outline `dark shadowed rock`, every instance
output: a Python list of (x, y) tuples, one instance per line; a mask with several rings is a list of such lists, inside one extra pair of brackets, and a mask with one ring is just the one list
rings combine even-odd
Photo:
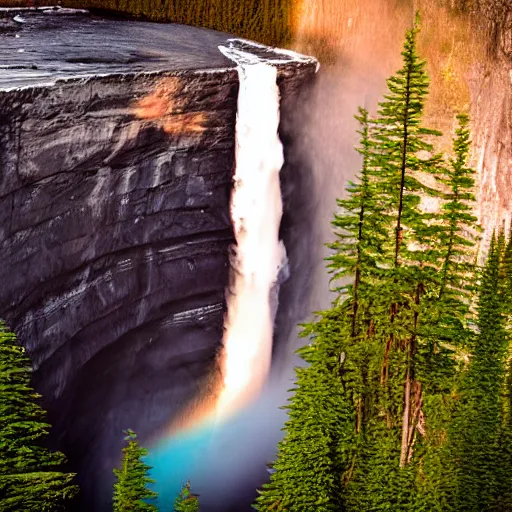
[[(156, 433), (196, 394), (211, 371), (221, 342), (229, 268), (229, 247), (234, 242), (229, 210), (234, 161), (238, 76), (233, 64), (217, 50), (227, 35), (189, 27), (107, 20), (84, 13), (16, 12), (0, 12), (0, 277), (0, 314), (15, 330), (33, 360), (35, 388), (42, 393), (54, 427), (54, 443), (68, 454), (71, 468), (79, 473), (83, 510), (109, 510), (113, 467), (118, 463), (123, 429), (133, 428), (145, 441)], [(293, 165), (288, 163), (283, 178), (286, 202), (282, 234), (289, 247), (290, 264), (300, 287), (307, 279), (307, 264), (292, 242), (300, 228), (309, 224), (306, 207), (296, 218), (292, 210), (308, 202), (304, 168), (294, 177)], [(279, 63), (279, 82), (286, 112), (292, 112), (300, 89), (314, 77), (315, 62)], [(277, 321), (283, 338), (298, 320), (296, 304), (288, 311), (286, 303), (296, 289), (290, 283), (281, 300)], [(283, 121), (281, 130), (287, 156), (292, 160), (293, 125)], [(279, 59), (271, 50), (259, 49), (259, 53)]]

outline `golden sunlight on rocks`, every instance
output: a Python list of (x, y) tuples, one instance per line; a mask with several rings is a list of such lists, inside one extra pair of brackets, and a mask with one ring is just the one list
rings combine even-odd
[(204, 113), (200, 112), (180, 112), (181, 108), (179, 100), (183, 86), (179, 78), (173, 77), (168, 77), (160, 80), (155, 87), (154, 91), (149, 95), (144, 97), (136, 102), (133, 108), (134, 115), (140, 119), (154, 122), (163, 129), (166, 133), (171, 135), (192, 134), (199, 134), (204, 132), (206, 119)]

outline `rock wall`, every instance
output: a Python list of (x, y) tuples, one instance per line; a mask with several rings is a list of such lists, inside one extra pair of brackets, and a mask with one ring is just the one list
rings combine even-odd
[(483, 21), (487, 55), (485, 61), (475, 67), (471, 81), (473, 133), (475, 162), (479, 175), (480, 190), (479, 195), (479, 218), (486, 229), (483, 244), (483, 250), (488, 245), (493, 229), (499, 227), (504, 220), (508, 225), (512, 216), (512, 4), (506, 0), (480, 0), (477, 4), (479, 20)]
[[(88, 461), (95, 466), (100, 455), (108, 467), (115, 461), (122, 430), (129, 427), (146, 436), (198, 391), (202, 379), (209, 371), (221, 338), (225, 288), (229, 272), (228, 247), (233, 241), (229, 204), (234, 158), (234, 130), (238, 84), (236, 71), (214, 73), (192, 73), (179, 77), (187, 91), (183, 111), (200, 111), (206, 118), (207, 129), (200, 133), (168, 133), (156, 122), (138, 119), (133, 112), (133, 99), (151, 95), (156, 83), (169, 77), (136, 76), (64, 83), (52, 88), (36, 88), (0, 94), (1, 252), (0, 274), (4, 284), (0, 293), (0, 311), (25, 345), (34, 364), (36, 389), (43, 395), (59, 438), (58, 445), (68, 453), (73, 466), (86, 475)], [(86, 494), (89, 482), (86, 476), (82, 482)]]
[[(214, 369), (215, 356), (220, 347), (229, 270), (229, 249), (234, 241), (229, 210), (234, 162), (238, 76), (235, 68), (214, 70), (132, 74), (59, 81), (53, 85), (0, 91), (0, 215), (1, 275), (0, 314), (14, 329), (34, 362), (34, 386), (42, 394), (53, 425), (53, 444), (68, 455), (70, 468), (78, 472), (82, 493), (76, 509), (99, 512), (110, 509), (112, 469), (119, 461), (123, 429), (134, 428), (145, 442), (154, 437), (202, 388)], [(293, 240), (305, 219), (294, 218), (293, 190), (306, 199), (305, 184), (291, 185), (297, 178), (288, 162), (282, 183), (288, 191), (283, 236), (290, 245), (289, 258), (299, 277), (305, 275), (300, 252), (293, 249)], [(279, 81), (286, 112), (293, 112), (300, 91), (315, 75), (314, 63), (280, 64)], [(277, 322), (285, 328), (276, 338), (276, 346), (299, 318), (289, 310), (283, 294)], [(293, 129), (289, 126), (282, 131), (289, 162), (293, 162)]]

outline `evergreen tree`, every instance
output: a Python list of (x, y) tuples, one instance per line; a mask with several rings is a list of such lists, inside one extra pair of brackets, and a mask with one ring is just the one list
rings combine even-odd
[[(413, 462), (413, 454), (419, 456), (422, 452), (417, 432), (424, 431), (428, 419), (425, 409), (432, 401), (430, 395), (438, 395), (437, 379), (427, 378), (428, 368), (442, 368), (445, 373), (451, 370), (452, 353), (433, 344), (426, 328), (436, 316), (437, 304), (430, 299), (434, 291), (439, 288), (439, 269), (442, 264), (442, 251), (437, 242), (441, 228), (434, 213), (424, 211), (421, 203), (427, 196), (442, 200), (442, 193), (436, 188), (434, 179), (442, 170), (442, 157), (433, 153), (431, 139), (440, 134), (423, 126), (422, 117), (429, 83), (425, 68), (425, 62), (419, 58), (416, 47), (417, 26), (407, 32), (403, 53), (403, 67), (388, 80), (388, 93), (380, 105), (373, 133), (373, 154), (378, 155), (374, 161), (376, 165), (375, 195), (385, 214), (382, 223), (388, 228), (378, 265), (380, 278), (370, 294), (378, 299), (370, 314), (373, 329), (371, 345), (379, 349), (370, 356), (370, 367), (374, 368), (377, 364), (381, 367), (379, 382), (373, 382), (371, 394), (376, 402), (372, 424), (378, 436), (385, 436), (387, 446), (390, 438), (396, 439), (396, 431), (400, 430), (399, 466), (403, 468)], [(382, 484), (382, 478), (373, 483), (362, 475), (361, 483), (369, 488)], [(369, 456), (369, 460), (383, 459), (389, 455), (375, 453)], [(386, 424), (388, 433), (378, 425), (379, 421)], [(381, 443), (373, 443), (374, 449), (380, 450)], [(381, 489), (381, 494), (385, 495), (386, 489)], [(442, 391), (447, 392), (446, 386), (442, 386)]]
[(508, 348), (505, 380), (501, 408), (501, 426), (499, 436), (499, 444), (498, 448), (500, 464), (498, 482), (498, 497), (496, 510), (503, 512), (512, 510), (512, 356), (511, 352), (512, 304), (512, 226), (503, 251), (502, 263), (501, 267), (502, 285), (502, 304), (508, 336)]
[(339, 511), (342, 506), (342, 481), (352, 456), (352, 429), (354, 418), (353, 409), (345, 396), (344, 381), (350, 378), (350, 354), (345, 352), (347, 346), (344, 340), (350, 339), (350, 321), (340, 321), (347, 316), (337, 308), (324, 313), (316, 323), (306, 326), (303, 335), (315, 337), (311, 343), (299, 350), (299, 354), (309, 365), (305, 367), (296, 368), (297, 381), (287, 409), (289, 418), (285, 426), (286, 435), (278, 446), (277, 461), (272, 465), (275, 471), (271, 476), (270, 484), (265, 484), (254, 506), (258, 511), (329, 512)]
[(465, 321), (468, 315), (474, 289), (475, 267), (468, 254), (474, 250), (477, 227), (477, 218), (471, 213), (475, 202), (473, 192), (475, 171), (468, 166), (470, 146), (469, 117), (461, 114), (457, 117), (459, 124), (453, 144), (455, 158), (451, 159), (444, 173), (438, 179), (447, 188), (440, 218), (445, 228), (438, 234), (442, 250), (442, 260), (440, 289), (436, 300), (440, 301), (442, 317), (438, 323), (437, 336), (454, 342), (464, 343)]
[[(367, 110), (359, 107), (359, 115), (355, 116), (360, 124), (360, 146), (356, 149), (363, 157), (362, 168), (358, 177), (360, 182), (349, 182), (347, 189), (347, 197), (337, 201), (341, 213), (336, 213), (332, 223), (336, 236), (336, 241), (328, 246), (333, 251), (333, 255), (326, 259), (330, 262), (328, 267), (333, 275), (332, 282), (338, 283), (337, 290), (350, 303), (351, 317), (351, 332), (353, 339), (358, 333), (359, 311), (364, 312), (368, 310), (370, 297), (369, 291), (374, 289), (379, 275), (379, 268), (378, 264), (387, 236), (385, 225), (386, 213), (380, 202), (378, 187), (379, 181), (378, 156), (375, 152), (375, 146), (371, 136), (372, 124)], [(353, 280), (353, 283), (347, 285), (347, 279)]]
[(174, 512), (199, 512), (199, 502), (198, 498), (191, 493), (189, 481), (182, 489), (179, 496), (176, 498), (174, 506)]
[(502, 408), (501, 426), (499, 434), (499, 442), (498, 446), (499, 462), (498, 484), (496, 510), (503, 512), (512, 510), (512, 366), (509, 354), (509, 360), (507, 365)]
[(390, 248), (390, 257), (395, 268), (409, 261), (416, 262), (429, 261), (430, 253), (424, 254), (419, 247), (411, 248), (411, 242), (422, 244), (429, 242), (436, 233), (430, 230), (427, 221), (433, 217), (422, 213), (419, 207), (422, 196), (431, 196), (440, 197), (438, 190), (424, 183), (418, 173), (437, 173), (440, 162), (440, 155), (429, 156), (434, 148), (429, 140), (441, 133), (423, 126), (422, 119), (425, 103), (428, 93), (429, 80), (425, 68), (426, 64), (417, 53), (418, 18), (414, 27), (407, 32), (402, 53), (403, 67), (387, 80), (388, 93), (384, 96), (385, 100), (379, 104), (375, 141), (381, 157), (381, 184), (383, 192), (388, 197), (388, 206), (392, 213), (394, 220)]
[[(349, 184), (347, 197), (338, 201), (340, 211), (333, 220), (337, 240), (329, 246), (335, 252), (328, 260), (338, 296), (330, 310), (322, 313), (318, 321), (307, 326), (303, 334), (312, 338), (312, 342), (298, 352), (310, 366), (297, 369), (297, 382), (288, 407), (289, 417), (271, 478), (257, 501), (257, 510), (299, 512), (312, 510), (448, 512), (453, 509), (455, 459), (447, 438), (454, 407), (453, 392), (458, 379), (460, 349), (471, 344), (468, 324), (475, 272), (472, 261), (476, 225), (471, 210), (474, 171), (468, 167), (469, 135), (467, 116), (461, 116), (454, 140), (455, 157), (446, 164), (442, 155), (435, 154), (432, 142), (439, 133), (422, 126), (422, 116), (429, 85), (424, 63), (416, 53), (417, 26), (407, 32), (403, 53), (403, 67), (387, 81), (389, 91), (372, 121), (364, 108), (359, 110), (362, 164), (358, 182)], [(423, 206), (430, 197), (443, 208), (436, 212)]]
[(418, 483), (418, 496), (416, 503), (418, 511), (452, 511), (453, 479), (454, 467), (446, 444), (447, 428), (453, 417), (454, 405), (451, 395), (458, 382), (460, 372), (458, 362), (461, 348), (466, 349), (472, 332), (468, 327), (475, 288), (475, 240), (479, 229), (471, 212), (475, 199), (473, 193), (475, 171), (468, 166), (470, 143), (469, 121), (467, 115), (458, 115), (459, 124), (453, 142), (453, 156), (442, 169), (437, 178), (442, 185), (443, 201), (440, 213), (436, 219), (437, 245), (441, 259), (439, 286), (424, 299), (431, 316), (424, 317), (420, 335), (423, 342), (419, 347), (418, 380), (423, 386), (423, 405), (428, 431), (422, 439), (424, 453)]
[(77, 493), (78, 489), (72, 482), (75, 475), (60, 472), (59, 469), (66, 460), (63, 454), (45, 449), (41, 444), (48, 433), (49, 426), (44, 420), (45, 414), (38, 402), (40, 397), (30, 385), (31, 374), (30, 363), (23, 348), (16, 341), (15, 334), (10, 331), (3, 322), (0, 322), (0, 512), (51, 512), (64, 510), (65, 503)]
[(502, 396), (508, 347), (508, 338), (503, 311), (500, 276), (500, 249), (497, 239), (493, 237), (486, 265), (483, 272), (479, 291), (477, 331), (470, 346), (471, 352), (470, 361), (460, 388), (460, 402), (451, 432), (451, 442), (457, 469), (456, 509), (471, 512), (496, 510), (497, 497), (499, 492), (500, 466), (499, 440), (501, 421)]
[(504, 313), (506, 317), (507, 329), (510, 331), (512, 327), (512, 254), (512, 222), (511, 225), (510, 230), (503, 253), (502, 261), (503, 289), (503, 301)]
[(125, 433), (127, 444), (123, 449), (123, 454), (120, 468), (113, 470), (117, 480), (114, 486), (113, 507), (114, 512), (157, 512), (157, 506), (148, 502), (156, 499), (158, 495), (147, 487), (155, 482), (148, 475), (151, 468), (143, 462), (143, 458), (148, 454), (147, 450), (139, 446), (136, 434), (131, 430), (127, 430)]
[(412, 445), (416, 442), (418, 420), (421, 412), (422, 390), (418, 380), (422, 320), (434, 304), (425, 299), (438, 284), (441, 253), (434, 243), (439, 229), (432, 221), (435, 215), (422, 211), (421, 200), (427, 196), (441, 197), (441, 193), (423, 177), (440, 172), (440, 155), (431, 156), (433, 149), (430, 139), (439, 133), (422, 126), (422, 115), (428, 90), (428, 79), (425, 69), (425, 62), (419, 58), (416, 48), (417, 26), (407, 32), (403, 53), (403, 67), (388, 80), (388, 92), (380, 106), (372, 131), (372, 165), (375, 177), (373, 194), (379, 206), (380, 224), (385, 232), (380, 248), (380, 255), (375, 264), (379, 276), (368, 295), (373, 297), (370, 311), (372, 344), (378, 350), (370, 356), (370, 367), (381, 366), (379, 382), (373, 382), (371, 394), (379, 398), (374, 411), (388, 427), (401, 429), (400, 467), (412, 461)]

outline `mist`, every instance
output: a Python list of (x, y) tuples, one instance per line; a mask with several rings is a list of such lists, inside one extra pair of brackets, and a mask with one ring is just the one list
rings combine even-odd
[[(352, 0), (341, 3), (336, 0), (305, 0), (295, 28), (294, 50), (321, 58), (322, 65), (312, 89), (305, 91), (299, 106), (282, 118), (281, 134), (293, 135), (281, 175), (284, 210), (281, 232), (288, 252), (290, 279), (281, 286), (274, 338), (274, 350), (271, 373), (259, 397), (249, 401), (226, 423), (209, 431), (208, 442), (201, 436), (201, 456), (180, 475), (183, 482), (190, 478), (206, 512), (249, 511), (258, 489), (268, 479), (267, 464), (274, 460), (277, 445), (283, 434), (282, 430), (287, 413), (279, 407), (285, 405), (294, 381), (294, 368), (302, 362), (295, 354), (303, 341), (299, 336), (298, 324), (313, 319), (313, 312), (328, 308), (333, 298), (325, 259), (330, 253), (325, 244), (333, 241), (334, 236), (330, 223), (337, 208), (336, 199), (343, 197), (348, 181), (355, 179), (362, 160), (354, 148), (358, 143), (356, 114), (359, 106), (364, 106), (373, 114), (386, 88), (386, 79), (400, 67), (403, 33), (412, 25), (416, 7), (414, 3), (391, 0), (375, 0), (371, 2)], [(434, 83), (437, 105), (441, 104), (442, 83)], [(444, 63), (436, 59), (431, 70), (436, 74)], [(426, 113), (436, 125), (435, 108)], [(189, 439), (182, 441), (191, 445), (200, 441)], [(435, 8), (433, 12), (447, 14), (444, 10)], [(438, 42), (440, 28), (432, 39)]]
[[(289, 149), (282, 174), (284, 207), (282, 233), (289, 257), (290, 279), (281, 287), (274, 340), (274, 357), (271, 374), (259, 397), (249, 402), (230, 420), (217, 427), (183, 436), (173, 442), (185, 452), (194, 445), (201, 453), (182, 467), (179, 477), (182, 483), (190, 478), (194, 491), (200, 495), (201, 509), (207, 512), (251, 511), (250, 504), (256, 496), (256, 491), (268, 478), (266, 465), (275, 459), (276, 446), (281, 438), (286, 412), (279, 407), (285, 404), (294, 380), (294, 367), (302, 363), (295, 353), (301, 343), (298, 324), (312, 318), (311, 312), (328, 307), (332, 299), (324, 259), (329, 252), (325, 245), (333, 239), (330, 222), (337, 208), (336, 199), (342, 196), (348, 181), (354, 179), (360, 164), (360, 156), (353, 148), (357, 143), (357, 122), (352, 118), (360, 104), (371, 108), (385, 90), (385, 79), (399, 63), (401, 38), (397, 37), (397, 44), (384, 47), (378, 44), (378, 35), (368, 27), (351, 44), (335, 47), (336, 57), (320, 68), (312, 90), (307, 90), (293, 115), (284, 116), (282, 131), (293, 132), (293, 147)], [(305, 40), (299, 36), (294, 46), (299, 51), (308, 53)], [(361, 16), (351, 22), (354, 28), (366, 18)], [(381, 55), (374, 55), (376, 47), (382, 49)], [(385, 25), (380, 14), (379, 25)], [(159, 472), (154, 478), (163, 478)]]

